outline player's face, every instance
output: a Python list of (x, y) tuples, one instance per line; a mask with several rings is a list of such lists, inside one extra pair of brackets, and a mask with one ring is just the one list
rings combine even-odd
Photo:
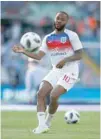
[(56, 30), (59, 31), (60, 31), (64, 29), (66, 25), (68, 20), (66, 15), (62, 13), (57, 13), (57, 16), (56, 14), (54, 25)]

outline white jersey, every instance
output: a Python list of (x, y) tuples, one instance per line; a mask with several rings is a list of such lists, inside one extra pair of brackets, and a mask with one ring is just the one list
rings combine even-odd
[[(82, 45), (77, 34), (74, 32), (70, 30), (66, 29), (65, 28), (64, 32), (60, 33), (61, 34), (56, 34), (55, 31), (45, 36), (43, 40), (42, 45), (40, 48), (40, 50), (44, 52), (44, 53), (48, 53), (50, 55), (52, 66), (53, 64), (53, 68), (56, 67), (57, 63), (66, 57), (69, 57), (73, 55), (74, 53), (74, 51), (81, 49), (82, 49)], [(74, 61), (69, 63), (68, 63), (64, 66), (68, 67), (68, 71), (74, 70), (78, 72), (78, 62), (80, 61)]]

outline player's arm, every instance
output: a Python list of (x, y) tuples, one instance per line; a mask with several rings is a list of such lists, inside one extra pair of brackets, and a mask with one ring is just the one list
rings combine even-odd
[(43, 51), (39, 51), (38, 53), (34, 53), (26, 51), (23, 47), (19, 46), (15, 46), (11, 49), (15, 52), (18, 53), (22, 53), (29, 57), (37, 60), (41, 60), (42, 58), (45, 54)]
[(83, 49), (79, 49), (81, 50), (76, 50), (74, 54), (74, 55), (71, 56), (64, 59), (66, 63), (69, 62), (70, 62), (82, 59), (82, 57)]
[(26, 51), (23, 47), (19, 46), (15, 46), (13, 47), (13, 51), (17, 53), (22, 53), (29, 57), (37, 60), (41, 60), (44, 55), (48, 52), (46, 41), (47, 36), (46, 38), (45, 36), (42, 42), (42, 45), (37, 53), (34, 53)]
[(74, 55), (73, 55), (69, 57), (67, 57), (60, 61), (56, 66), (57, 68), (61, 68), (67, 63), (75, 61), (82, 59), (82, 57), (83, 49), (81, 49), (76, 51), (75, 51)]

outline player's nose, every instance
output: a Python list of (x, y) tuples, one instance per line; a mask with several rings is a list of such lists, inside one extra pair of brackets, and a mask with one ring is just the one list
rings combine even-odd
[(56, 24), (61, 24), (63, 22), (61, 20), (57, 20)]

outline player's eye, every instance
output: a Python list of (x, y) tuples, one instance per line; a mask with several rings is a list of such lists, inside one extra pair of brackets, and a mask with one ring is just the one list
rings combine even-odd
[(62, 21), (65, 21), (65, 18), (61, 18)]
[(61, 21), (65, 21), (65, 19), (60, 17), (57, 17), (56, 20)]

